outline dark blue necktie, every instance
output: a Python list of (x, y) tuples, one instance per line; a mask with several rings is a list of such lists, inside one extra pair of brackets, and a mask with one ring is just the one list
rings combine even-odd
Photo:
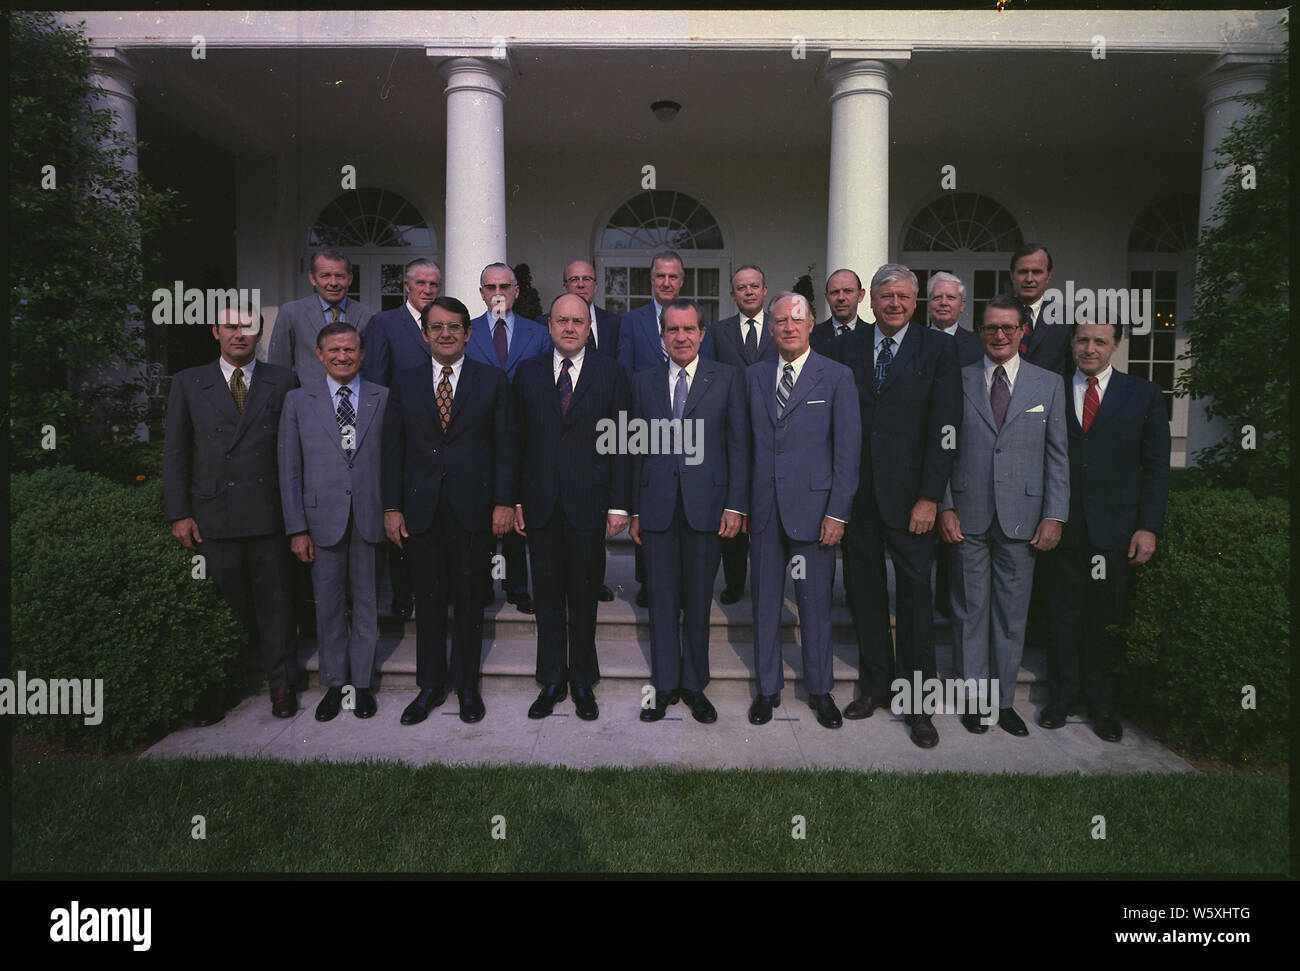
[(883, 338), (875, 366), (875, 393), (879, 393), (883, 386), (888, 370), (893, 358), (892, 351), (893, 339), (887, 336)]

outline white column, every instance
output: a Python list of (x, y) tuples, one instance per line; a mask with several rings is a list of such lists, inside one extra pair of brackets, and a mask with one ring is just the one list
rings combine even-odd
[(889, 102), (891, 98), (889, 83), (896, 73), (895, 64), (907, 61), (910, 52), (882, 52), (880, 57), (863, 58), (862, 52), (844, 56), (831, 51), (824, 73), (831, 86), (831, 126), (826, 275), (841, 267), (855, 270), (863, 279), (864, 287), (875, 270), (889, 258)]
[(454, 57), (440, 63), (439, 70), (447, 78), (445, 267), (442, 293), (461, 299), (475, 316), (481, 311), (478, 291), (480, 270), (488, 263), (507, 260), (503, 110), (508, 67), (477, 57)]

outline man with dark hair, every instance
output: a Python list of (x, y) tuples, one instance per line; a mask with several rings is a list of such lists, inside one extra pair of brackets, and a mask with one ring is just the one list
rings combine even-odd
[(267, 362), (294, 370), (301, 385), (325, 380), (326, 370), (316, 355), (316, 336), (327, 323), (342, 322), (350, 323), (363, 335), (374, 312), (371, 308), (349, 298), (347, 294), (353, 277), (350, 259), (338, 249), (326, 248), (314, 252), (310, 260), (309, 279), (314, 292), (311, 296), (289, 302), (280, 307), (273, 327), (267, 352)]
[(867, 295), (856, 272), (843, 268), (832, 272), (827, 279), (825, 293), (831, 316), (815, 326), (810, 341), (812, 349), (826, 356), (834, 356), (835, 340), (838, 336), (869, 326), (858, 315), (858, 307)]
[[(401, 715), (402, 725), (418, 724), (446, 699), (449, 684), (457, 693), (461, 721), (472, 724), (484, 718), (485, 708), (479, 689), (483, 627), (483, 564), (491, 554), (493, 534), (500, 536), (513, 524), (518, 438), (513, 403), (504, 371), (468, 358), (465, 349), (472, 330), (468, 311), (458, 299), (438, 296), (422, 311), (421, 324), (430, 348), (432, 370), (422, 365), (401, 371), (392, 386), (384, 424), (382, 485), (385, 531), (392, 544), (408, 549), (415, 584), (418, 694)], [(454, 605), (450, 667), (447, 660), (447, 603)]]
[(1071, 348), (1076, 369), (1067, 386), (1066, 418), (1070, 469), (1070, 511), (1059, 548), (1045, 559), (1052, 634), (1047, 654), (1051, 701), (1038, 715), (1038, 724), (1047, 730), (1061, 727), (1077, 707), (1087, 707), (1095, 734), (1107, 742), (1119, 742), (1123, 731), (1114, 711), (1114, 665), (1123, 645), (1110, 628), (1123, 623), (1129, 565), (1149, 562), (1163, 524), (1168, 492), (1171, 443), (1168, 419), (1161, 389), (1155, 383), (1115, 370), (1109, 362), (1122, 336), (1121, 326), (1085, 323), (1072, 329)]
[(1021, 307), (1022, 329), (1019, 352), (1026, 360), (1040, 368), (1062, 375), (1069, 371), (1069, 323), (1065, 309), (1044, 304), (1044, 297), (1051, 278), (1053, 263), (1050, 252), (1039, 243), (1027, 243), (1013, 252), (1010, 264), (1013, 292)]
[(286, 398), (278, 438), (280, 493), (291, 550), (301, 563), (310, 564), (314, 591), (320, 680), (326, 691), (314, 714), (317, 721), (333, 720), (345, 703), (344, 685), (355, 688), (352, 709), (357, 718), (370, 718), (378, 709), (370, 687), (378, 637), (375, 574), (377, 548), (384, 536), (380, 488), (381, 435), (388, 390), (359, 377), (365, 350), (354, 326), (341, 322), (325, 325), (317, 336), (317, 352), (327, 372), (326, 380), (291, 391)]
[[(285, 397), (298, 383), (291, 370), (256, 360), (256, 347), (262, 333), (256, 322), (227, 309), (211, 330), (221, 349), (216, 362), (179, 371), (171, 381), (164, 442), (164, 503), (173, 536), (188, 549), (205, 557), (209, 574), (260, 655), (270, 687), (273, 716), (287, 718), (296, 712), (297, 659), (292, 646), (291, 571), (282, 511), (276, 450), (278, 428)], [(201, 701), (195, 723), (206, 726), (224, 718), (225, 699), (214, 695)]]

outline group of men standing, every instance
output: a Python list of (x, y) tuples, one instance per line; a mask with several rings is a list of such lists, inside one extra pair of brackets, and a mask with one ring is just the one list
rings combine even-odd
[[(784, 689), (780, 617), (787, 573), (794, 579), (807, 701), (826, 728), (892, 705), (894, 677), (937, 679), (931, 577), (936, 559), (947, 577), (957, 673), (982, 703), (997, 702), (999, 727), (1017, 736), (1028, 732), (1013, 706), (1036, 564), (1046, 608), (1052, 699), (1038, 719), (1049, 730), (1086, 707), (1098, 736), (1117, 742), (1110, 626), (1122, 620), (1127, 564), (1149, 560), (1163, 521), (1170, 437), (1160, 388), (1109, 367), (1123, 329), (1110, 323), (1051, 326), (1041, 318), (1052, 257), (1034, 243), (1012, 255), (1013, 292), (987, 301), (973, 334), (958, 325), (967, 295), (958, 277), (938, 272), (928, 279), (926, 324), (916, 322), (917, 276), (898, 263), (879, 267), (865, 290), (856, 272), (838, 268), (825, 283), (831, 318), (818, 324), (805, 296), (787, 291), (770, 299), (762, 269), (743, 265), (730, 280), (738, 314), (710, 326), (697, 303), (680, 296), (685, 267), (671, 250), (651, 261), (652, 301), (620, 318), (594, 305), (595, 267), (583, 260), (565, 266), (563, 290), (541, 323), (513, 314), (518, 285), (505, 263), (484, 267), (479, 291), (487, 311), (473, 320), (461, 301), (441, 295), (439, 268), (425, 259), (407, 265), (404, 306), (374, 316), (346, 295), (351, 269), (344, 254), (324, 250), (312, 259), (313, 296), (282, 307), (265, 364), (254, 362), (258, 330), (235, 317), (218, 322), (219, 361), (175, 375), (167, 419), (167, 515), (180, 542), (211, 557), (217, 584), (264, 653), (277, 717), (296, 711), (285, 543), (312, 572), (324, 695), (315, 716), (326, 721), (348, 706), (363, 719), (377, 710), (370, 684), (377, 634), (375, 555), (386, 539), (397, 614), (416, 616), (418, 691), (400, 721), (415, 725), (455, 690), (464, 722), (485, 716), (479, 685), (484, 604), (493, 598), (486, 566), (501, 537), (508, 600), (537, 617), (537, 697), (528, 715), (542, 719), (571, 692), (578, 717), (597, 718), (596, 602), (613, 598), (604, 582), (605, 540), (628, 528), (637, 550), (638, 603), (649, 609), (653, 689), (639, 717), (656, 722), (680, 699), (703, 724), (718, 718), (707, 697), (710, 600), (719, 564), (725, 572), (721, 603), (737, 603), (751, 579), (757, 685), (748, 720), (768, 723)], [(842, 715), (831, 695), (831, 591), (841, 539), (845, 590), (859, 645), (859, 691)], [(636, 418), (672, 429), (674, 449), (608, 448), (600, 429)], [(930, 713), (906, 711), (910, 739), (925, 749), (939, 742)], [(895, 566), (897, 645), (886, 583), (886, 552)], [(973, 734), (988, 730), (971, 705), (961, 722)], [(683, 448), (686, 422), (696, 429), (697, 456)], [(455, 606), (447, 663), (447, 605)], [(874, 322), (857, 316), (868, 299)]]

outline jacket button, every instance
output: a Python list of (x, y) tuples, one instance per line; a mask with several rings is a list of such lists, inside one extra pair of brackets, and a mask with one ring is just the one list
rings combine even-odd
[(225, 457), (227, 461), (232, 460), (232, 454), (228, 453), (227, 453)]
[(351, 495), (351, 491), (349, 490), (345, 490), (345, 494), (349, 495), (349, 496)]
[(233, 481), (228, 481), (227, 486), (230, 487), (234, 487), (236, 483), (232, 480)]
[(995, 448), (995, 454), (1000, 454), (1001, 450), (1002, 451), (1000, 447), (999, 448)]

